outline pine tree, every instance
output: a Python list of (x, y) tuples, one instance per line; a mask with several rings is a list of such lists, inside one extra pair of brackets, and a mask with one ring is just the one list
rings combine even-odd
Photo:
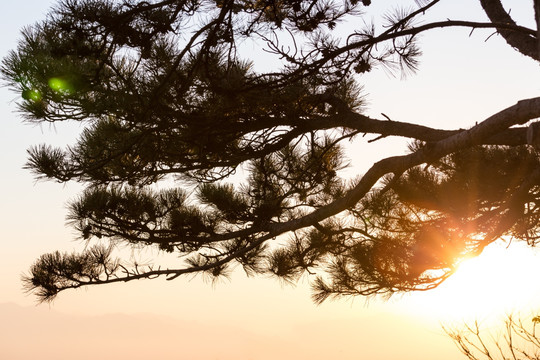
[[(460, 258), (480, 253), (485, 246), (506, 234), (533, 244), (537, 243), (540, 166), (536, 147), (537, 131), (526, 123), (540, 115), (540, 98), (525, 99), (466, 130), (445, 130), (363, 115), (362, 74), (384, 66), (397, 73), (417, 71), (420, 51), (416, 36), (431, 29), (460, 27), (493, 29), (518, 51), (536, 61), (540, 61), (539, 32), (516, 24), (497, 0), (480, 0), (489, 22), (460, 21), (420, 22), (439, 1), (418, 0), (412, 10), (398, 10), (386, 16), (383, 28), (368, 23), (370, 1), (180, 0), (61, 0), (44, 21), (24, 29), (19, 46), (3, 60), (2, 73), (6, 83), (23, 97), (19, 105), (26, 120), (33, 123), (75, 121), (85, 126), (75, 144), (64, 149), (39, 144), (29, 150), (28, 167), (40, 178), (61, 182), (76, 181), (87, 185), (81, 196), (70, 204), (68, 219), (87, 244), (80, 254), (52, 253), (41, 256), (24, 279), (25, 286), (46, 302), (65, 289), (161, 276), (173, 279), (183, 274), (202, 273), (218, 278), (238, 264), (249, 274), (273, 274), (293, 282), (306, 273), (315, 274), (313, 300), (320, 302), (331, 296), (381, 294), (434, 288), (452, 273)], [(411, 139), (410, 153), (381, 160), (355, 181), (339, 177), (347, 162), (343, 142), (355, 140), (360, 134), (374, 134), (379, 137), (399, 136)], [(177, 268), (161, 268), (159, 264), (142, 267), (116, 257), (114, 249), (118, 244), (156, 248), (179, 256)], [(277, 65), (266, 71), (257, 70), (257, 57), (244, 50), (244, 44), (260, 44)], [(353, 21), (364, 26), (349, 34), (340, 33), (340, 24)], [(240, 168), (247, 174), (240, 184), (229, 179)]]

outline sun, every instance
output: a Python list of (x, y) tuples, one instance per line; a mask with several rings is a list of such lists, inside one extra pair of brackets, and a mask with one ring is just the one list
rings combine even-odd
[(500, 242), (488, 246), (480, 256), (464, 260), (453, 275), (437, 288), (426, 292), (414, 293), (404, 297), (400, 300), (407, 309), (420, 315), (444, 322), (449, 321), (462, 321), (481, 320), (504, 316), (513, 313), (540, 310), (540, 254), (536, 249), (521, 243), (511, 243), (510, 245)]

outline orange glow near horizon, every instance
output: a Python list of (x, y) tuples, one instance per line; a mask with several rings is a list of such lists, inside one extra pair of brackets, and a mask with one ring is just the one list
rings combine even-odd
[(480, 256), (463, 260), (456, 272), (436, 289), (424, 292), (411, 294), (399, 299), (400, 305), (421, 316), (444, 323), (466, 321), (489, 321), (499, 319), (511, 313), (528, 313), (540, 308), (539, 296), (540, 292), (536, 284), (536, 275), (540, 269), (540, 262), (538, 262), (538, 251), (524, 244), (517, 243), (507, 247), (503, 242), (489, 245)]

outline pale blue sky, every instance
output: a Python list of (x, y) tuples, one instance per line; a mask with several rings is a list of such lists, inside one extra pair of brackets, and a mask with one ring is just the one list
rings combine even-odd
[[(32, 360), (36, 356), (29, 344), (37, 341), (42, 359), (71, 359), (80, 350), (80, 359), (109, 358), (108, 354), (117, 354), (116, 359), (148, 359), (148, 348), (159, 348), (159, 359), (273, 359), (277, 358), (320, 359), (336, 358), (343, 359), (457, 359), (459, 353), (441, 331), (438, 322), (452, 306), (452, 302), (445, 304), (446, 309), (436, 310), (444, 305), (437, 293), (388, 301), (359, 299), (329, 302), (317, 307), (311, 302), (309, 289), (305, 281), (296, 287), (282, 286), (277, 280), (264, 278), (248, 279), (239, 272), (228, 281), (212, 286), (199, 280), (187, 278), (169, 282), (161, 279), (65, 292), (51, 305), (34, 306), (36, 300), (21, 293), (20, 276), (40, 254), (51, 251), (80, 249), (82, 244), (74, 240), (73, 231), (65, 226), (66, 202), (75, 196), (80, 187), (76, 184), (36, 183), (29, 172), (22, 169), (29, 145), (45, 142), (55, 144), (70, 143), (79, 130), (78, 126), (37, 127), (23, 124), (14, 110), (18, 95), (0, 88), (0, 157), (3, 167), (1, 179), (0, 235), (0, 324), (0, 358)], [(469, 127), (520, 99), (538, 96), (540, 89), (540, 70), (538, 64), (516, 53), (496, 37), (484, 42), (490, 31), (477, 31), (469, 38), (468, 31), (445, 30), (423, 35), (424, 53), (419, 73), (402, 80), (377, 71), (364, 77), (370, 101), (368, 114), (379, 118), (382, 111), (396, 120), (414, 122), (442, 128)], [(15, 46), (20, 28), (42, 18), (52, 0), (20, 0), (4, 4), (0, 16), (0, 57)], [(402, 151), (403, 141), (385, 140), (367, 146), (361, 138), (351, 149), (351, 159), (356, 167), (349, 172), (356, 173), (373, 161)], [(460, 18), (464, 12), (468, 18), (479, 19), (477, 0), (443, 1), (440, 17)], [(514, 265), (507, 270), (510, 277), (538, 271), (536, 257), (519, 252), (517, 256), (524, 267)], [(516, 297), (536, 297), (540, 284), (532, 282), (528, 293)], [(511, 13), (526, 21), (532, 21), (519, 7)], [(480, 296), (472, 289), (462, 297)]]

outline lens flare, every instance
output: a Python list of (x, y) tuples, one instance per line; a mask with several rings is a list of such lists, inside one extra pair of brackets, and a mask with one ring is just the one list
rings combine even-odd
[(30, 100), (36, 102), (40, 101), (42, 99), (42, 95), (41, 94), (38, 90), (34, 89), (26, 89), (28, 90), (23, 90), (22, 95), (23, 99), (28, 100)]
[(73, 88), (69, 81), (59, 77), (53, 77), (48, 80), (48, 84), (50, 88), (54, 91), (58, 93), (66, 94), (70, 94), (73, 92)]

